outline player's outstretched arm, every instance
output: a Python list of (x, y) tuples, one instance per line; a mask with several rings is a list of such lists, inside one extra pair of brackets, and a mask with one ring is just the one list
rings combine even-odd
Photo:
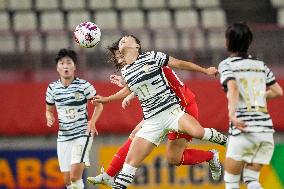
[(52, 127), (52, 125), (53, 125), (55, 121), (54, 114), (55, 105), (50, 105), (46, 104), (46, 115), (47, 125), (48, 127)]
[(205, 74), (214, 76), (218, 74), (218, 70), (214, 67), (204, 68), (198, 65), (191, 62), (187, 61), (180, 60), (172, 57), (169, 57), (169, 60), (168, 65), (171, 67), (178, 68), (176, 69), (181, 69), (185, 70), (198, 72), (203, 73)]
[(283, 91), (281, 86), (276, 82), (277, 83), (272, 84), (274, 85), (269, 86), (267, 91), (266, 92), (266, 98), (269, 99), (277, 98), (283, 96)]
[(131, 95), (131, 93), (130, 89), (126, 86), (116, 93), (107, 97), (99, 96), (95, 96), (93, 102), (102, 103), (108, 103), (114, 101), (123, 99), (129, 95), (130, 93)]
[(91, 132), (92, 136), (98, 135), (98, 132), (96, 128), (96, 123), (100, 116), (103, 110), (103, 105), (100, 103), (98, 103), (94, 102), (93, 104), (95, 108), (94, 109), (92, 116), (88, 124), (88, 131)]

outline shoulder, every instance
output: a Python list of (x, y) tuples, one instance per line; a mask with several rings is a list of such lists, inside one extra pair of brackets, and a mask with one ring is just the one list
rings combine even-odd
[(155, 56), (165, 54), (165, 53), (158, 51), (147, 51), (140, 54), (142, 56)]
[(227, 69), (228, 69), (232, 66), (230, 65), (231, 63), (231, 58), (226, 58), (226, 59), (220, 62), (218, 66), (218, 67), (219, 72), (222, 72), (222, 70)]
[(50, 83), (49, 82), (48, 88), (52, 90), (55, 88), (56, 88), (57, 84), (58, 86), (58, 81), (54, 81)]
[(261, 60), (259, 60), (255, 58), (252, 58), (250, 55), (250, 57), (246, 59), (247, 63), (249, 63), (249, 64), (251, 68), (252, 69), (265, 71), (267, 68), (267, 67), (263, 61)]
[(156, 56), (162, 57), (166, 57), (168, 55), (163, 52), (157, 51), (152, 51), (155, 55)]
[(226, 65), (229, 65), (230, 64), (232, 60), (230, 59), (233, 59), (229, 57), (225, 59), (219, 63), (219, 67)]
[(260, 66), (267, 67), (265, 63), (263, 62), (265, 61), (255, 59), (251, 59), (254, 61), (260, 65)]
[(155, 57), (156, 53), (155, 51), (148, 51), (141, 53), (139, 56), (139, 58), (150, 57), (148, 56)]
[(77, 84), (83, 87), (83, 88), (87, 88), (88, 87), (93, 85), (88, 81), (84, 79), (78, 78), (76, 78), (76, 84)]
[(77, 77), (74, 81), (74, 84), (81, 86), (84, 86), (90, 84), (87, 80), (83, 79)]
[(170, 57), (166, 54), (162, 52), (156, 51), (158, 52), (152, 51), (154, 55), (154, 58), (156, 62), (163, 63), (168, 62), (169, 58)]
[(79, 84), (83, 84), (87, 83), (87, 80), (79, 78), (80, 77), (76, 77), (74, 82), (78, 83)]
[(157, 52), (155, 51), (147, 51), (140, 54), (143, 55), (148, 55), (155, 54)]

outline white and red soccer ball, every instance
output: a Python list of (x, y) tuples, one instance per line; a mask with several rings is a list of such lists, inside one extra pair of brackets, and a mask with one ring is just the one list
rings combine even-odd
[(84, 22), (80, 24), (75, 28), (74, 35), (75, 40), (81, 47), (90, 48), (94, 47), (99, 43), (101, 35), (101, 32), (98, 26), (95, 24), (91, 22)]

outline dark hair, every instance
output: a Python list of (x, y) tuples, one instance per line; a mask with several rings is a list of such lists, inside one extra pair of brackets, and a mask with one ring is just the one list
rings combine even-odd
[(75, 64), (77, 64), (77, 54), (74, 50), (70, 49), (63, 48), (59, 50), (57, 54), (55, 59), (56, 63), (57, 64), (60, 59), (66, 57), (68, 57), (72, 59)]
[(228, 26), (228, 28), (226, 30), (226, 34), (225, 34), (227, 45), (227, 50), (230, 52), (236, 53), (239, 55), (237, 56), (246, 57), (248, 56), (247, 52), (250, 45), (253, 39), (253, 35), (249, 27), (244, 23), (233, 23), (232, 25)]
[(122, 38), (126, 36), (128, 36), (134, 38), (136, 43), (139, 45), (138, 53), (140, 54), (142, 53), (140, 40), (135, 36), (133, 35), (126, 35), (120, 38), (110, 46), (107, 47), (107, 49), (108, 49), (110, 53), (108, 62), (113, 63), (111, 64), (115, 64), (114, 65), (117, 70), (119, 70), (125, 65), (120, 63), (119, 63), (116, 58), (115, 56), (115, 52), (119, 50), (119, 43)]

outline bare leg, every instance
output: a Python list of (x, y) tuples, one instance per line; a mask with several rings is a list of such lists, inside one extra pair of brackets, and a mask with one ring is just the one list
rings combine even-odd
[(105, 173), (103, 167), (101, 170), (101, 174), (98, 175), (94, 177), (88, 177), (87, 180), (90, 183), (94, 185), (99, 184), (107, 185), (108, 186), (112, 186), (114, 182), (114, 178), (119, 172), (122, 168), (124, 163), (131, 144), (133, 139), (135, 135), (141, 127), (142, 123), (143, 125), (143, 119), (135, 128), (131, 133), (129, 136), (129, 137), (119, 149), (113, 157), (110, 164), (108, 168)]
[(82, 189), (84, 188), (84, 184), (82, 180), (82, 177), (85, 165), (84, 163), (75, 163), (77, 164), (72, 164), (71, 167), (70, 175), (71, 181), (72, 184), (70, 185), (74, 188), (78, 189)]
[(184, 132), (195, 138), (200, 139), (202, 139), (205, 133), (204, 129), (200, 124), (195, 118), (191, 116), (186, 113), (179, 119), (179, 132)]
[(258, 189), (262, 189), (262, 187), (259, 181), (259, 177), (261, 169), (263, 165), (255, 163), (250, 163), (252, 164), (246, 164), (244, 169), (243, 172), (243, 179), (245, 183), (246, 184), (248, 189), (252, 189), (256, 188)]
[(147, 140), (139, 137), (134, 137), (134, 138), (130, 146), (125, 162), (126, 163), (134, 167), (138, 168), (141, 164), (144, 159), (149, 155), (156, 146), (157, 145), (155, 145)]
[(123, 146), (121, 146), (113, 158), (106, 172), (109, 176), (113, 177), (118, 174), (118, 173), (122, 168), (125, 161), (126, 156), (128, 152), (133, 139), (135, 135), (141, 127), (141, 126), (143, 122), (142, 120), (135, 128), (131, 133), (129, 136), (128, 140), (125, 142)]
[(64, 182), (67, 187), (71, 185), (70, 172), (63, 172)]
[(205, 140), (222, 145), (226, 145), (227, 141), (227, 137), (214, 129), (210, 128), (203, 128), (197, 120), (193, 117), (186, 113), (179, 119), (179, 124), (178, 126), (179, 132), (183, 132), (186, 133), (195, 138)]
[(82, 179), (83, 172), (85, 167), (85, 164), (83, 163), (78, 163), (76, 164), (72, 164), (71, 167), (70, 177), (72, 182), (77, 180)]
[(226, 189), (235, 189), (239, 188), (240, 176), (244, 166), (244, 162), (241, 161), (237, 161), (231, 158), (226, 158), (225, 163), (225, 171), (224, 180), (226, 185)]
[(141, 164), (144, 159), (151, 153), (155, 146), (154, 144), (145, 139), (138, 137), (135, 136), (132, 142), (130, 147), (124, 164), (122, 170), (117, 176), (114, 183), (113, 188), (122, 189), (124, 189), (128, 187), (132, 182), (134, 178), (136, 170)]
[(173, 140), (168, 140), (167, 143), (167, 155), (166, 153), (168, 163), (176, 165), (180, 165), (181, 160), (183, 155), (183, 153), (187, 146), (187, 140), (183, 138), (179, 139)]

